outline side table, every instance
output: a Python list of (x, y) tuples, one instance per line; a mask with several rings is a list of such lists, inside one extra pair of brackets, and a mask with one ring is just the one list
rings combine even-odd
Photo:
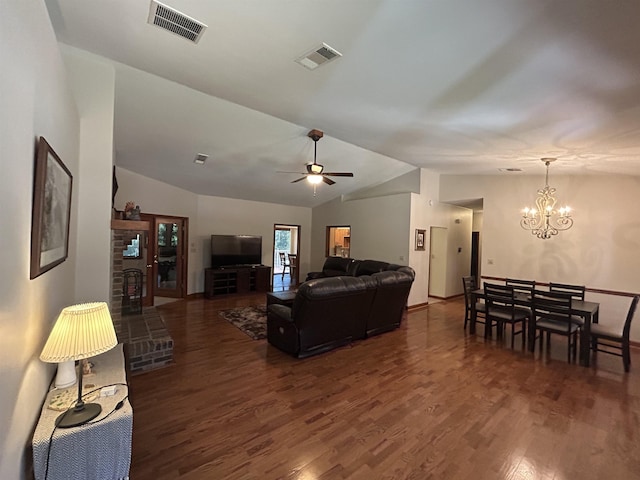
[[(63, 429), (55, 428), (55, 420), (62, 412), (47, 408), (50, 400), (59, 390), (51, 390), (45, 399), (32, 441), (35, 480), (50, 480), (62, 479), (67, 480), (119, 480), (128, 478), (131, 459), (131, 445), (133, 418), (133, 411), (128, 399), (128, 387), (124, 385), (117, 385), (115, 395), (103, 397), (98, 396), (93, 402), (102, 405), (102, 411), (99, 416), (87, 424), (76, 427)], [(121, 343), (109, 351), (90, 359), (95, 373), (82, 379), (84, 385), (95, 384), (94, 390), (111, 384), (127, 384), (123, 346)], [(69, 388), (74, 389), (77, 398), (77, 384)], [(121, 409), (115, 408), (122, 401)]]
[(266, 294), (266, 301), (267, 307), (272, 304), (278, 304), (287, 306), (291, 307), (293, 305), (297, 291), (282, 291), (280, 292), (270, 292)]

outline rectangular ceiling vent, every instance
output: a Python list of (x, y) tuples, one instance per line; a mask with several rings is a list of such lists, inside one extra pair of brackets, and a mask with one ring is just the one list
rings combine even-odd
[(198, 153), (195, 158), (193, 162), (199, 165), (204, 165), (208, 157), (208, 155), (200, 153)]
[(295, 60), (298, 63), (308, 69), (313, 70), (326, 63), (342, 56), (342, 54), (323, 42), (320, 46), (306, 53)]
[(154, 0), (152, 0), (148, 19), (148, 23), (159, 27), (189, 40), (194, 43), (198, 42), (208, 26), (172, 8)]

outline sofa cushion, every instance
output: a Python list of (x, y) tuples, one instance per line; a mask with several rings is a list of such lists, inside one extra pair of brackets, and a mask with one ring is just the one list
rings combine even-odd
[(372, 260), (362, 260), (358, 261), (354, 261), (354, 264), (351, 269), (353, 276), (370, 275), (380, 272), (384, 271), (388, 267), (389, 263), (380, 261)]
[(349, 271), (351, 264), (355, 261), (351, 258), (334, 256), (331, 256), (326, 258), (321, 272), (308, 272), (306, 279), (306, 281), (319, 278), (331, 277), (349, 275)]

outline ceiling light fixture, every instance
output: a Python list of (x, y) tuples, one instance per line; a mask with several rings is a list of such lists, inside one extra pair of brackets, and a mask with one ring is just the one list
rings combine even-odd
[(541, 239), (548, 239), (556, 235), (561, 231), (570, 229), (573, 224), (573, 220), (570, 214), (571, 209), (565, 206), (557, 210), (555, 208), (557, 201), (554, 196), (556, 189), (549, 186), (548, 178), (549, 165), (557, 159), (554, 158), (541, 158), (542, 162), (546, 164), (546, 172), (545, 187), (537, 191), (538, 196), (535, 202), (537, 208), (524, 208), (521, 222), (521, 227), (526, 230), (530, 230), (532, 234)]
[(318, 174), (310, 174), (312, 175), (307, 175), (307, 181), (311, 184), (317, 185), (318, 184), (322, 183), (323, 179), (322, 175)]

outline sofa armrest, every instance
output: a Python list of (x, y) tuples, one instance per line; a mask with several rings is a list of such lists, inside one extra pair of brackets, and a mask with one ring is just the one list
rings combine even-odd
[(291, 309), (290, 307), (278, 304), (273, 304), (268, 306), (268, 315), (269, 317), (273, 316), (278, 318), (276, 319), (287, 322), (292, 322), (293, 320), (291, 316)]
[(300, 345), (298, 329), (292, 318), (292, 308), (277, 304), (271, 304), (267, 310), (267, 338), (269, 343), (278, 348), (295, 356), (297, 356), (300, 350)]
[(325, 276), (324, 272), (320, 272), (316, 271), (317, 272), (308, 272), (307, 276), (305, 281), (308, 281), (314, 279), (320, 278), (324, 278)]

